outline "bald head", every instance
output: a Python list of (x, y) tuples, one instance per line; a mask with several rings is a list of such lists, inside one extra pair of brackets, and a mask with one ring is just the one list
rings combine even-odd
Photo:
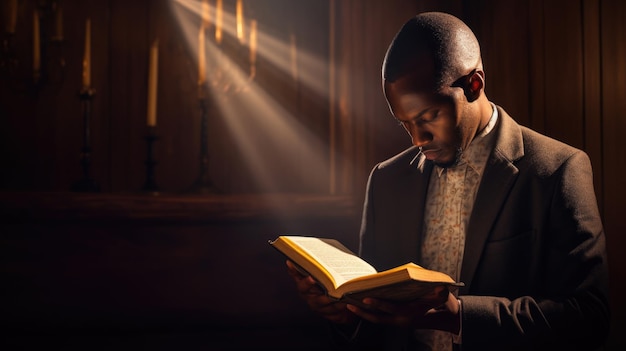
[(444, 86), (450, 86), (458, 79), (476, 69), (482, 70), (482, 64), (479, 44), (475, 36), (469, 27), (459, 19), (449, 14), (434, 12), (427, 12), (416, 16), (404, 24), (391, 43), (386, 54), (383, 66), (383, 79), (387, 82), (393, 82), (402, 76), (409, 74), (424, 76), (430, 87), (436, 90)]

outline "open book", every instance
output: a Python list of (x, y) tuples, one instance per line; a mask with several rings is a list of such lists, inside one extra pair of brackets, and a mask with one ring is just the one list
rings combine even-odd
[(412, 263), (408, 263), (379, 273), (369, 264), (336, 240), (322, 238), (299, 236), (280, 236), (275, 240), (269, 243), (281, 252), (290, 260), (302, 269), (304, 274), (310, 274), (326, 291), (330, 297), (347, 301), (351, 303), (360, 302), (363, 298), (368, 297), (397, 301), (410, 301), (415, 299), (436, 296), (444, 287), (448, 291), (464, 285), (457, 283), (445, 273), (429, 270)]

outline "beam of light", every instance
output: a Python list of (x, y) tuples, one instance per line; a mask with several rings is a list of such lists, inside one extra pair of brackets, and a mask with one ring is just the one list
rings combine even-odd
[[(299, 80), (317, 95), (326, 99), (328, 98), (328, 83), (323, 79), (319, 78), (326, 76), (326, 60), (321, 58), (314, 54), (302, 49), (297, 49), (297, 55), (299, 68)], [(258, 49), (259, 55), (274, 65), (286, 71), (289, 70), (292, 64), (290, 61), (290, 51), (294, 48), (295, 42), (286, 42), (267, 34), (260, 32), (258, 42)]]
[[(299, 48), (297, 52), (300, 81), (320, 97), (328, 99), (328, 84), (325, 80), (320, 78), (326, 75), (327, 60), (306, 50)], [(294, 47), (291, 41), (287, 42), (281, 40), (263, 32), (259, 32), (257, 42), (257, 55), (263, 58), (276, 67), (286, 72), (290, 71), (292, 65), (290, 52)], [(223, 12), (222, 26), (215, 25), (215, 27), (220, 27), (221, 32), (220, 37), (227, 35), (237, 38), (237, 19), (235, 14)], [(198, 0), (170, 0), (171, 4), (176, 4), (197, 16), (203, 16), (202, 5)], [(180, 9), (174, 8), (177, 15), (179, 24), (184, 27), (192, 26), (186, 32), (186, 37), (188, 41), (193, 37), (187, 34), (194, 31), (192, 24), (196, 22), (192, 16), (185, 16), (180, 14)], [(217, 8), (209, 4), (210, 9), (209, 12), (216, 15), (210, 19), (216, 22), (217, 13), (219, 9), (221, 1), (217, 0), (216, 4)]]
[(256, 76), (257, 52), (258, 51), (257, 44), (258, 40), (257, 35), (258, 31), (257, 22), (256, 20), (252, 20), (250, 26), (249, 57), (250, 64), (251, 68), (250, 77), (253, 78)]
[[(212, 33), (208, 32), (205, 43), (207, 79), (207, 88), (215, 97), (214, 102), (218, 108), (220, 118), (224, 121), (230, 136), (236, 141), (235, 145), (245, 157), (245, 162), (252, 175), (250, 180), (258, 182), (259, 188), (273, 190), (281, 188), (281, 177), (276, 177), (276, 172), (283, 174), (298, 170), (307, 170), (293, 176), (311, 179), (329, 179), (328, 144), (305, 126), (272, 95), (272, 91), (267, 91), (253, 79), (257, 55), (297, 81), (325, 101), (328, 97), (327, 74), (325, 61), (304, 50), (297, 50), (296, 39), (292, 34), (283, 41), (260, 30), (252, 30), (255, 25), (252, 21), (248, 35), (256, 35), (256, 39), (242, 40), (242, 46), (250, 51), (250, 66), (240, 64), (223, 52), (219, 40), (210, 40)], [(206, 13), (216, 14), (207, 21), (215, 24), (215, 31), (221, 30), (224, 36), (238, 38), (238, 23), (243, 23), (243, 11), (234, 14), (222, 9), (223, 25), (219, 23), (218, 8), (197, 0), (171, 0), (172, 9), (194, 57), (199, 58), (199, 24), (207, 22)], [(277, 167), (276, 163), (286, 159), (289, 163)]]

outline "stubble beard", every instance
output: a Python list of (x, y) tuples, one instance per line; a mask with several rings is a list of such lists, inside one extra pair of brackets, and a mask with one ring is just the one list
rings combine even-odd
[(459, 146), (456, 150), (455, 156), (450, 162), (444, 163), (439, 163), (435, 162), (435, 166), (436, 165), (442, 168), (450, 168), (454, 167), (460, 163), (463, 152), (463, 149)]

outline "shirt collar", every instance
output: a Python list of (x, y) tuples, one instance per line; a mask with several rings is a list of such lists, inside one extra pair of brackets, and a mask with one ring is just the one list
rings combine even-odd
[(482, 131), (478, 133), (476, 139), (481, 138), (483, 138), (492, 131), (495, 126), (496, 123), (498, 118), (498, 112), (497, 108), (494, 104), (490, 102), (491, 105), (493, 110), (489, 122), (488, 120), (488, 124), (484, 127)]

